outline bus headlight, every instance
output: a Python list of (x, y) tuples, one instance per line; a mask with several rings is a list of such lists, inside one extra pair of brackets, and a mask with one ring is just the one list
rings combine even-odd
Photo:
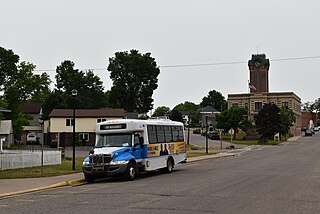
[(88, 158), (87, 156), (83, 161), (82, 165), (85, 166), (91, 165), (90, 160), (89, 156)]

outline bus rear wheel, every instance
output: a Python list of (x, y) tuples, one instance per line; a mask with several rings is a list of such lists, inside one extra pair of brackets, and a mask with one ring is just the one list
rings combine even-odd
[(174, 166), (174, 162), (171, 156), (170, 158), (168, 158), (167, 162), (167, 166), (161, 170), (162, 172), (167, 173), (171, 173), (173, 170)]

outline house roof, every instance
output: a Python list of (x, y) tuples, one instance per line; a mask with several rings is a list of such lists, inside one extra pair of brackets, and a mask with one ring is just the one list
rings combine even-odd
[(42, 103), (26, 103), (22, 104), (20, 109), (21, 109), (22, 112), (30, 114), (39, 114), (40, 112), (42, 107)]
[(179, 112), (183, 115), (181, 116), (189, 116), (190, 115), (189, 111), (181, 111)]
[(206, 106), (206, 107), (200, 109), (200, 113), (219, 113), (219, 111), (214, 108), (210, 106)]
[[(76, 109), (75, 112), (75, 116), (79, 118), (80, 117), (84, 118), (86, 117), (90, 118), (109, 117), (124, 117), (124, 113), (125, 113), (124, 109), (116, 109), (108, 108), (105, 108), (101, 109)], [(53, 109), (51, 113), (49, 115), (50, 118), (55, 117), (72, 117), (73, 115), (73, 109)]]

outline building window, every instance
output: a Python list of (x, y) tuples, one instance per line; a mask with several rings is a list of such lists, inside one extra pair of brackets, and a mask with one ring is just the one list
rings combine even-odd
[(73, 126), (73, 119), (68, 119), (70, 118), (66, 119), (66, 126)]
[(232, 103), (232, 107), (238, 107), (239, 104), (237, 103)]
[(282, 107), (286, 107), (288, 110), (289, 105), (288, 102), (282, 102)]
[(79, 136), (81, 141), (89, 141), (89, 133), (80, 133)]
[(260, 111), (262, 108), (262, 102), (255, 102), (255, 111)]
[(248, 108), (248, 103), (244, 103), (244, 106), (247, 110)]
[(104, 118), (98, 118), (97, 121), (97, 123), (103, 122), (107, 120)]

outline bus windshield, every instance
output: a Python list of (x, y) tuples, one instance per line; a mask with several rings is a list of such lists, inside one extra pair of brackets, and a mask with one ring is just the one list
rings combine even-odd
[(101, 134), (97, 135), (96, 142), (96, 147), (128, 147), (132, 145), (132, 134), (130, 133), (126, 134), (123, 133), (119, 134)]

